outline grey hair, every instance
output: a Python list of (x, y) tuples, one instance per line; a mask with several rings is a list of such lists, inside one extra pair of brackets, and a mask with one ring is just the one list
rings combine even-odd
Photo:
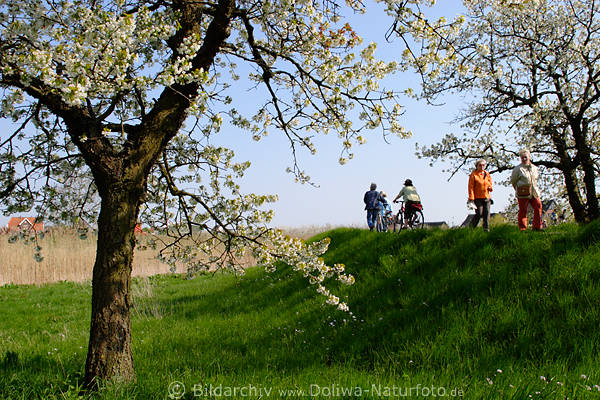
[(531, 157), (531, 154), (529, 150), (527, 149), (521, 149), (519, 152), (519, 156), (526, 155), (530, 157)]
[(482, 164), (487, 164), (487, 161), (485, 159), (481, 158), (481, 159), (476, 160), (475, 165), (476, 168), (478, 165), (484, 163)]

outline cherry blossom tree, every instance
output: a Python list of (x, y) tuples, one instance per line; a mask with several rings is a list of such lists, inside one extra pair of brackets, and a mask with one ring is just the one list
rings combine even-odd
[(547, 194), (566, 197), (578, 223), (600, 218), (596, 186), (598, 182), (600, 141), (600, 4), (593, 0), (463, 0), (466, 14), (451, 21), (427, 19), (423, 14), (405, 7), (388, 9), (399, 18), (394, 25), (395, 32), (406, 41), (407, 49), (404, 54), (405, 66), (418, 72), (422, 79), (422, 90), (417, 96), (436, 102), (443, 94), (458, 93), (469, 101), (469, 106), (456, 119), (462, 123), (463, 134), (447, 134), (439, 144), (417, 147), (417, 154), (435, 161), (444, 160), (449, 162), (452, 175), (480, 157), (487, 157), (492, 173), (507, 170), (517, 163), (519, 148), (530, 148), (533, 162), (541, 167)]
[[(363, 143), (368, 129), (407, 136), (397, 120), (402, 111), (393, 92), (379, 87), (380, 80), (397, 69), (397, 64), (378, 61), (374, 55), (376, 44), (365, 44), (341, 14), (366, 11), (358, 0), (344, 5), (335, 1), (153, 0), (5, 0), (0, 3), (0, 83), (2, 90), (1, 117), (14, 121), (15, 131), (3, 133), (0, 143), (0, 196), (4, 213), (35, 210), (49, 220), (87, 225), (97, 229), (97, 252), (93, 271), (90, 339), (85, 369), (85, 386), (93, 388), (99, 379), (135, 379), (130, 330), (130, 287), (135, 225), (141, 221), (158, 233), (148, 244), (158, 247), (162, 260), (172, 265), (183, 263), (192, 271), (218, 267), (240, 272), (240, 262), (247, 253), (271, 271), (281, 260), (303, 274), (327, 302), (345, 311), (348, 307), (325, 287), (329, 279), (351, 284), (354, 278), (344, 273), (344, 265), (327, 266), (319, 256), (327, 249), (327, 240), (310, 245), (268, 227), (272, 212), (266, 208), (277, 196), (242, 193), (238, 183), (250, 163), (234, 161), (233, 150), (215, 145), (213, 138), (225, 122), (258, 140), (272, 130), (288, 137), (291, 150), (289, 171), (301, 182), (311, 181), (295, 157), (303, 149), (315, 154), (314, 134), (333, 132), (341, 138), (341, 164), (352, 158), (353, 145)], [(256, 93), (250, 114), (236, 102), (235, 92), (250, 89)], [(416, 4), (417, 0), (402, 1), (407, 7)]]

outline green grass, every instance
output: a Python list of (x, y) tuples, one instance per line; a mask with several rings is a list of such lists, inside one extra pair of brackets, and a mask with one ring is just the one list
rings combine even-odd
[[(328, 305), (286, 266), (269, 275), (255, 267), (243, 277), (216, 274), (189, 280), (174, 275), (135, 280), (132, 330), (137, 383), (126, 385), (108, 385), (93, 397), (103, 399), (167, 399), (169, 383), (179, 381), (186, 386), (185, 398), (295, 398), (376, 398), (423, 397), (462, 395), (468, 399), (575, 399), (600, 398), (600, 270), (600, 221), (582, 228), (564, 225), (544, 232), (520, 232), (513, 226), (497, 226), (489, 233), (471, 229), (431, 230), (381, 234), (355, 229), (337, 229), (318, 236), (330, 236), (332, 243), (325, 258), (329, 263), (343, 262), (356, 278), (355, 286), (335, 288), (349, 304), (352, 314), (342, 313)], [(86, 355), (91, 288), (89, 284), (62, 283), (42, 286), (7, 286), (0, 288), (0, 399), (77, 398)], [(211, 386), (213, 396), (205, 395)]]

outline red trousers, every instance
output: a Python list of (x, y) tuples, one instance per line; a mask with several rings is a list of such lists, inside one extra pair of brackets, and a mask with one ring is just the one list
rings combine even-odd
[(521, 230), (527, 230), (527, 215), (528, 205), (531, 204), (533, 211), (533, 218), (532, 229), (541, 229), (542, 227), (541, 214), (542, 216), (542, 204), (540, 198), (518, 198), (519, 211), (518, 212), (518, 225)]

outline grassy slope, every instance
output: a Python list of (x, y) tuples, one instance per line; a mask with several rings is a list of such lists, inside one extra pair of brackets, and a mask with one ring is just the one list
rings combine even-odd
[[(99, 398), (167, 398), (169, 381), (179, 380), (187, 386), (186, 398), (209, 397), (193, 395), (192, 387), (245, 386), (272, 388), (271, 398), (279, 398), (277, 390), (308, 390), (318, 384), (323, 398), (345, 398), (327, 395), (324, 387), (372, 389), (372, 385), (415, 390), (417, 385), (463, 391), (465, 398), (574, 398), (600, 398), (600, 354), (600, 309), (600, 222), (583, 228), (565, 226), (542, 233), (521, 233), (511, 226), (495, 227), (490, 234), (466, 229), (379, 234), (353, 229), (336, 229), (326, 234), (333, 240), (325, 260), (345, 263), (358, 282), (354, 286), (336, 291), (347, 297), (353, 315), (344, 314), (324, 305), (303, 280), (284, 267), (271, 276), (252, 268), (244, 278), (228, 276), (203, 277), (190, 281), (171, 276), (134, 281), (133, 342), (138, 381), (135, 385), (107, 387)], [(13, 286), (0, 288), (0, 398), (75, 398), (85, 359), (89, 321), (89, 284), (64, 283), (39, 287)]]

